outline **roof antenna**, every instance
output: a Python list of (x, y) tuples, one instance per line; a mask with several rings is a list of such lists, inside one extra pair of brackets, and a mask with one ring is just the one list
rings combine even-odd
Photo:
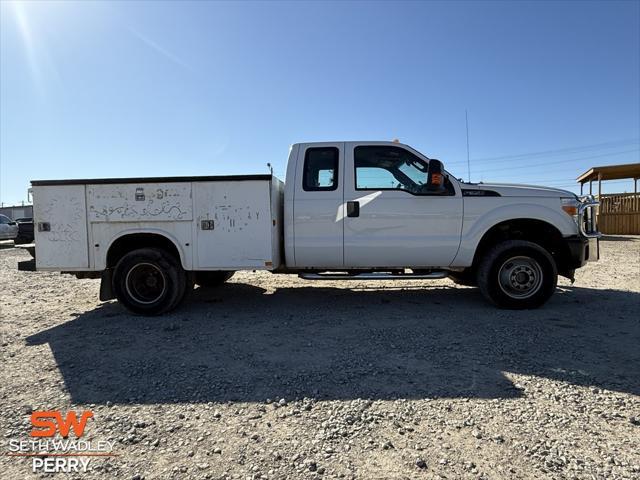
[(271, 175), (273, 175), (273, 165), (272, 167), (271, 163), (267, 163), (267, 166), (270, 170)]
[(466, 137), (467, 155), (468, 177), (468, 182), (471, 183), (470, 168), (470, 164), (469, 143), (469, 135), (468, 116), (467, 109), (465, 109), (465, 113), (466, 133)]

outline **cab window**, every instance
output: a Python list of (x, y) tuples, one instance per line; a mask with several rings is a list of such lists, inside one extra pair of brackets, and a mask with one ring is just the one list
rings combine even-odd
[(338, 172), (339, 150), (335, 147), (317, 147), (307, 149), (305, 154), (303, 178), (303, 189), (306, 191), (328, 191), (335, 190), (338, 185)]
[[(414, 154), (403, 148), (393, 146), (380, 145), (376, 146), (359, 146), (354, 148), (355, 190), (403, 190), (416, 195), (429, 194), (426, 187), (428, 176), (428, 163)], [(453, 191), (451, 184), (447, 179), (447, 189), (448, 193)]]

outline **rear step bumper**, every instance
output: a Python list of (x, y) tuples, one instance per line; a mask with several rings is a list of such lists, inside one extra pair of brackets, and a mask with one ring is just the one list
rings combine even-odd
[(16, 244), (15, 247), (16, 248), (27, 250), (34, 260), (36, 256), (35, 243), (30, 243), (28, 244)]
[(449, 272), (443, 271), (433, 271), (433, 272), (422, 274), (414, 274), (372, 273), (351, 274), (331, 273), (304, 273), (298, 274), (300, 278), (308, 280), (403, 280), (426, 279), (440, 279), (447, 278)]

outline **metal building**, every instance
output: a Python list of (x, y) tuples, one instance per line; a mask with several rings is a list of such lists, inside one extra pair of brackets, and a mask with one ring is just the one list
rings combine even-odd
[(24, 205), (6, 206), (2, 205), (0, 208), (0, 214), (5, 215), (10, 218), (14, 220), (20, 218), (33, 217), (33, 205)]

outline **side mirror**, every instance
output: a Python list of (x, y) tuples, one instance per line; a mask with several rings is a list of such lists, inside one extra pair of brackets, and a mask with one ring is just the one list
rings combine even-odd
[(440, 193), (445, 191), (445, 178), (443, 172), (443, 167), (442, 163), (438, 160), (434, 159), (430, 159), (428, 164), (427, 185), (427, 191), (434, 193)]
[(12, 221), (7, 224), (11, 226), (17, 225), (17, 223), (18, 222)]

